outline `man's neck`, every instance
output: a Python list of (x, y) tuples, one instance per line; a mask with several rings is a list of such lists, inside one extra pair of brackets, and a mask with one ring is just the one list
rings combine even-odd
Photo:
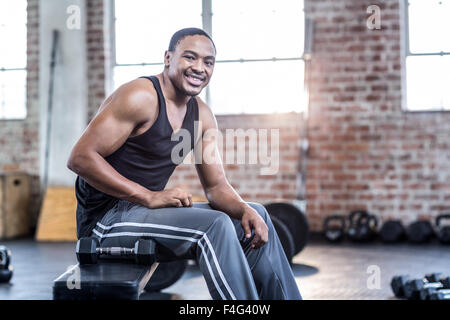
[(181, 108), (185, 106), (191, 97), (182, 93), (174, 86), (169, 78), (165, 72), (161, 72), (163, 73), (157, 75), (158, 79), (159, 79), (166, 103), (169, 102), (174, 105)]

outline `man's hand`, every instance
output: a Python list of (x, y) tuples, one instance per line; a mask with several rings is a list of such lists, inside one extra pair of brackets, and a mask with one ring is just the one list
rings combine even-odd
[(257, 249), (263, 246), (268, 240), (268, 228), (266, 224), (259, 214), (253, 208), (249, 207), (245, 209), (245, 210), (242, 216), (241, 223), (243, 227), (245, 234), (245, 238), (250, 238), (251, 234), (251, 230), (253, 229), (255, 233), (251, 246), (252, 249)]
[(192, 207), (192, 195), (179, 188), (175, 188), (156, 192), (152, 192), (149, 197), (147, 201), (146, 206), (149, 208), (177, 207)]

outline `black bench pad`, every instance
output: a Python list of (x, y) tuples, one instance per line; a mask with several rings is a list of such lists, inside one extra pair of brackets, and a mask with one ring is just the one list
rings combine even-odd
[(53, 300), (75, 300), (98, 299), (115, 299), (138, 300), (141, 293), (157, 267), (158, 263), (148, 266), (140, 265), (125, 261), (121, 262), (103, 260), (97, 264), (87, 265), (76, 265), (69, 269), (55, 280), (53, 284)]

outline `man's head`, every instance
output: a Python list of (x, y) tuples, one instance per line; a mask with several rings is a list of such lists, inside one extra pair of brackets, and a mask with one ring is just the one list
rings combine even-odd
[(207, 33), (200, 29), (196, 28), (186, 28), (178, 31), (173, 35), (170, 41), (169, 48), (165, 53), (164, 61), (165, 63), (165, 70), (174, 86), (184, 94), (192, 96), (198, 95), (204, 87), (208, 84), (213, 72), (215, 61), (216, 49), (212, 39)]

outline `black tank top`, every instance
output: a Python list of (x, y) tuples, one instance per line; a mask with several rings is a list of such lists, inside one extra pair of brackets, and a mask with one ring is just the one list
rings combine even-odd
[[(174, 133), (167, 116), (165, 100), (157, 76), (141, 77), (146, 78), (152, 82), (157, 92), (158, 98), (159, 112), (156, 120), (150, 128), (140, 135), (128, 138), (121, 147), (105, 159), (115, 170), (125, 177), (153, 191), (160, 191), (164, 189), (176, 166), (182, 162), (189, 152), (193, 149), (196, 136), (193, 123), (199, 119), (197, 100), (193, 97), (187, 103), (186, 114), (182, 124), (182, 129)], [(77, 237), (89, 236), (96, 223), (102, 218), (104, 214), (116, 204), (118, 199), (104, 193), (89, 185), (82, 177), (78, 176), (76, 180), (75, 187), (77, 202)], [(172, 157), (172, 150), (176, 151), (176, 158)], [(181, 148), (181, 142), (189, 147)], [(182, 139), (190, 138), (189, 142)], [(187, 129), (189, 136), (185, 133)]]

